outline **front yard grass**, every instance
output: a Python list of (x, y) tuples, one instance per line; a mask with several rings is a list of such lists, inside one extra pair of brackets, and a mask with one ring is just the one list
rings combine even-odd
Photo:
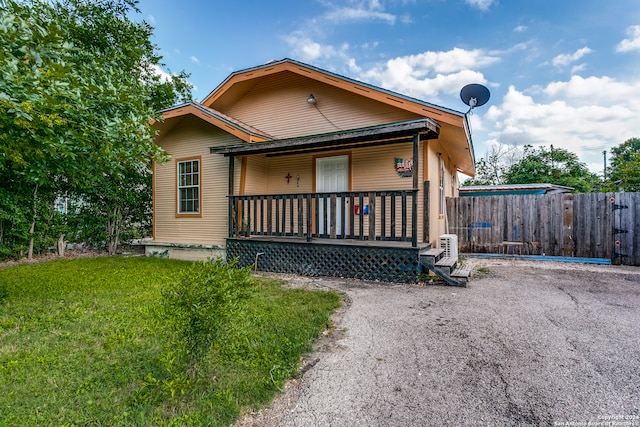
[(162, 292), (191, 262), (151, 258), (100, 257), (91, 259), (59, 260), (44, 263), (0, 268), (0, 388), (0, 425), (229, 425), (246, 409), (267, 404), (288, 378), (296, 375), (300, 359), (319, 333), (330, 325), (330, 314), (341, 303), (337, 293), (284, 288), (279, 280), (260, 278), (241, 307), (235, 310), (209, 351), (196, 363), (185, 365), (176, 341), (176, 332), (167, 321), (162, 302)]

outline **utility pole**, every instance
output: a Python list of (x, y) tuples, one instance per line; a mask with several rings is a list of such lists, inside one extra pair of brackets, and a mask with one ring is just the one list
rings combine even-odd
[(607, 151), (605, 150), (603, 152), (604, 162), (604, 166), (603, 175), (605, 181), (607, 178)]

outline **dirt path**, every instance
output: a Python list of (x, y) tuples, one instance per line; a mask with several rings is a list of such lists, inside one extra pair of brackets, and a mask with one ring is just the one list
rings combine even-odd
[(287, 277), (293, 286), (335, 289), (345, 293), (349, 303), (337, 316), (337, 333), (319, 341), (317, 350), (308, 360), (317, 362), (301, 379), (291, 382), (272, 408), (245, 417), (238, 426), (406, 426), (549, 425), (640, 425), (640, 268), (475, 259), (469, 261), (485, 273), (470, 282), (467, 288), (381, 284), (342, 279)]

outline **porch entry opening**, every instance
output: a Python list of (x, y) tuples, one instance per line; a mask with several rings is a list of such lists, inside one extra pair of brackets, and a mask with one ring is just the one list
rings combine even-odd
[[(349, 155), (339, 155), (341, 156), (322, 157), (316, 159), (316, 192), (320, 193), (325, 192), (339, 193), (348, 191), (348, 180), (349, 172), (348, 168), (349, 160)], [(329, 223), (325, 223), (326, 218), (331, 218), (331, 206), (326, 199), (322, 198), (318, 200), (318, 230), (319, 234), (329, 234)], [(336, 212), (335, 227), (336, 234), (342, 234), (342, 216), (348, 214), (348, 204), (345, 202), (345, 212), (342, 212), (339, 208)], [(336, 199), (336, 206), (343, 206), (341, 196)], [(345, 234), (349, 233), (347, 221), (346, 227)]]

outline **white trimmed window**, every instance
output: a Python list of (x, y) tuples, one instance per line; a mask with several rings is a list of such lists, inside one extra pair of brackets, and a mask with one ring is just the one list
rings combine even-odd
[(200, 183), (200, 159), (190, 159), (177, 162), (177, 180), (178, 186), (177, 190), (178, 212), (179, 215), (195, 215), (200, 214), (200, 198), (201, 194)]

